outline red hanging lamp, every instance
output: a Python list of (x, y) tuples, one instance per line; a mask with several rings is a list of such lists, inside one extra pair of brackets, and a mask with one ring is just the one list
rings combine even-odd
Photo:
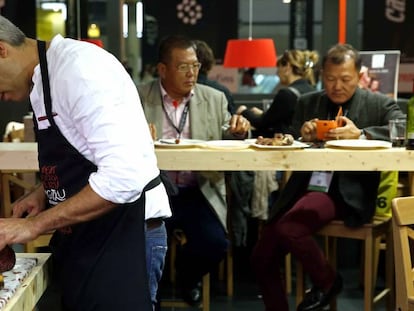
[(223, 65), (225, 67), (247, 68), (266, 67), (275, 67), (277, 62), (276, 49), (273, 39), (268, 38), (256, 39), (252, 39), (252, 0), (249, 0), (249, 39), (232, 39), (228, 40), (225, 53)]

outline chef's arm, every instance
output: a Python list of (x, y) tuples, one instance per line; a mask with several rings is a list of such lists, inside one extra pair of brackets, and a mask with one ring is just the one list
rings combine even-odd
[(34, 233), (38, 235), (44, 232), (61, 228), (72, 225), (77, 223), (89, 221), (107, 213), (112, 209), (118, 205), (115, 203), (105, 200), (94, 191), (88, 183), (79, 193), (49, 209), (46, 210), (31, 219), (33, 226)]

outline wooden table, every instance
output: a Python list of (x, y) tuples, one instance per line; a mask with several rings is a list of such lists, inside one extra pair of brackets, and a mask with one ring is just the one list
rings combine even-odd
[(408, 151), (403, 148), (364, 150), (335, 149), (331, 148), (319, 149), (272, 150), (254, 149), (250, 148), (241, 150), (213, 150), (202, 148), (180, 149), (160, 149), (156, 150), (160, 169), (179, 170), (271, 170), (300, 171), (329, 170), (360, 171), (384, 171), (389, 170), (410, 171), (414, 171), (414, 151)]
[[(363, 171), (380, 171), (385, 170), (414, 171), (414, 152), (401, 148), (365, 150), (335, 149), (331, 148), (317, 149), (290, 149), (278, 150), (260, 149), (224, 150), (201, 148), (185, 148), (181, 149), (156, 148), (156, 153), (160, 169), (175, 170), (197, 170), (201, 171), (216, 170), (228, 170), (232, 171), (243, 170), (276, 170), (299, 171), (328, 170)], [(38, 171), (36, 143), (0, 143), (0, 171)]]
[(20, 257), (37, 258), (37, 265), (33, 268), (28, 276), (24, 280), (21, 285), (17, 290), (15, 294), (1, 311), (32, 311), (35, 307), (38, 301), (48, 286), (49, 276), (49, 264), (50, 253), (17, 253), (16, 255)]

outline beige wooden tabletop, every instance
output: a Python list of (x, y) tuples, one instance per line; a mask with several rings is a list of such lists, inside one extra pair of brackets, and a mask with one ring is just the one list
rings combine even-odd
[(30, 274), (26, 277), (13, 296), (2, 309), (2, 311), (31, 311), (35, 309), (36, 304), (48, 286), (49, 274), (48, 262), (50, 257), (50, 253), (17, 253), (16, 257), (37, 258), (37, 265), (31, 270)]
[[(159, 169), (178, 170), (228, 170), (232, 171), (239, 170), (286, 170), (290, 171), (299, 170), (309, 171), (314, 170), (334, 170), (375, 171), (387, 170), (414, 171), (414, 151), (409, 151), (402, 148), (363, 150), (329, 148), (317, 149), (260, 149), (252, 148), (232, 150), (227, 149), (191, 148), (160, 148), (155, 149), (158, 160)], [(24, 170), (33, 171), (38, 170), (36, 143), (0, 143), (0, 171), (20, 171)]]

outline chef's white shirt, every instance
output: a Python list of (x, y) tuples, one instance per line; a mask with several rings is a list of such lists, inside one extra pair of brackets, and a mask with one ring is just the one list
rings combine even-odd
[[(53, 111), (56, 115), (54, 120), (64, 137), (86, 158), (97, 166), (97, 172), (92, 173), (89, 178), (89, 184), (96, 193), (106, 200), (120, 204), (134, 201), (139, 198), (145, 185), (159, 174), (153, 143), (135, 84), (120, 62), (111, 54), (94, 44), (66, 38), (56, 34), (47, 52), (47, 58)], [(162, 184), (146, 192), (146, 206), (145, 219), (172, 216), (165, 188)], [(34, 85), (30, 95), (31, 104), (36, 116), (41, 117), (46, 115), (44, 103), (40, 66), (36, 65), (32, 79)], [(50, 126), (48, 119), (37, 122), (40, 130)]]

